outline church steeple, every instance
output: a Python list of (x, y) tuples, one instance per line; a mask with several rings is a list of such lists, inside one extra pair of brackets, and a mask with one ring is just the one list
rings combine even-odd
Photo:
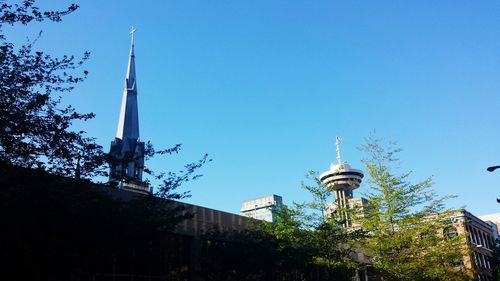
[(142, 176), (144, 168), (144, 143), (139, 141), (139, 125), (137, 95), (137, 86), (135, 69), (134, 36), (136, 29), (132, 27), (131, 36), (131, 45), (127, 70), (125, 80), (121, 107), (118, 124), (117, 132), (115, 140), (111, 142), (110, 157), (110, 182), (121, 188), (136, 192), (145, 193), (151, 193), (148, 184), (142, 181)]
[(136, 30), (133, 26), (130, 33), (131, 35), (131, 45), (128, 65), (125, 79), (123, 96), (116, 137), (122, 140), (126, 138), (139, 139), (139, 123), (138, 116), (137, 93), (137, 88), (135, 68), (134, 39), (134, 34)]

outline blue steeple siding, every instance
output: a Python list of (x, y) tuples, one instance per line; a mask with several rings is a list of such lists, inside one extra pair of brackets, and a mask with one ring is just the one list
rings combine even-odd
[(116, 182), (120, 188), (122, 188), (143, 193), (150, 193), (148, 185), (142, 181), (142, 177), (144, 166), (144, 143), (139, 140), (139, 125), (137, 95), (137, 86), (135, 69), (134, 36), (135, 28), (131, 30), (132, 39), (128, 65), (125, 79), (123, 95), (116, 136), (111, 143), (110, 154), (110, 182)]

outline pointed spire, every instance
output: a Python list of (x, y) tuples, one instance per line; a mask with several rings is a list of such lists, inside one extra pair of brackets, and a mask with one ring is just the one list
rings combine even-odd
[(131, 47), (130, 49), (129, 62), (126, 77), (126, 86), (129, 88), (133, 88), (135, 85), (135, 64), (134, 43), (134, 33), (136, 32), (136, 28), (132, 26), (132, 28), (130, 32), (131, 38)]
[(134, 41), (134, 34), (136, 30), (133, 26), (130, 33), (131, 37), (131, 43), (128, 66), (125, 79), (123, 95), (118, 125), (116, 137), (111, 143), (110, 154), (112, 160), (110, 164), (110, 182), (116, 183), (118, 187), (127, 190), (144, 194), (150, 194), (151, 190), (147, 182), (142, 182), (142, 177), (144, 169), (144, 150), (145, 144), (139, 140), (139, 128), (136, 79), (135, 66)]
[(126, 138), (135, 139), (139, 139), (138, 105), (137, 107), (137, 90), (135, 68), (134, 39), (134, 34), (136, 30), (133, 26), (130, 33), (131, 35), (131, 46), (127, 71), (125, 81), (124, 90), (116, 137), (122, 140)]

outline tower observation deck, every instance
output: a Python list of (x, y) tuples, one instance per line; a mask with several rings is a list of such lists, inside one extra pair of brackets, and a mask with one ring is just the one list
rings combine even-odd
[(333, 208), (339, 211), (338, 215), (346, 221), (345, 226), (351, 226), (346, 209), (354, 206), (353, 202), (351, 202), (353, 198), (353, 190), (359, 187), (362, 181), (363, 175), (362, 170), (354, 169), (345, 162), (343, 162), (340, 156), (340, 143), (342, 139), (340, 137), (336, 137), (337, 164), (331, 164), (330, 169), (320, 175), (320, 179), (324, 186), (325, 186), (335, 192), (335, 198)]

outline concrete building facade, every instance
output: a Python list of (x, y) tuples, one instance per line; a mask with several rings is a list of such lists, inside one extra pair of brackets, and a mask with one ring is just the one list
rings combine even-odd
[(252, 199), (243, 201), (240, 213), (241, 217), (242, 216), (253, 218), (258, 220), (262, 220), (270, 222), (275, 222), (275, 218), (274, 211), (282, 205), (282, 197), (274, 194)]

